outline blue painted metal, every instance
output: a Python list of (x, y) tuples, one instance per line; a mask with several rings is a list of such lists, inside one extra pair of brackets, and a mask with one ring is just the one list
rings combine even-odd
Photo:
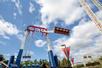
[(0, 68), (2, 68), (2, 64), (0, 64)]
[(58, 68), (58, 58), (55, 54), (54, 58), (56, 66)]
[(20, 64), (23, 51), (23, 49), (20, 49), (16, 60), (17, 67), (20, 68)]
[(16, 57), (12, 56), (11, 55), (8, 65), (8, 67), (11, 68), (11, 64), (15, 63), (14, 62), (14, 58)]
[(48, 52), (49, 59), (50, 67), (52, 68), (56, 68), (56, 64), (54, 58), (52, 50), (51, 50), (49, 51)]
[(102, 2), (102, 0), (97, 0), (100, 2)]

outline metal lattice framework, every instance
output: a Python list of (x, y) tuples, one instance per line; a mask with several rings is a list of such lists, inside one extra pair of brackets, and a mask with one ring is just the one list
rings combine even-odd
[(82, 6), (86, 12), (93, 22), (94, 23), (95, 23), (99, 30), (102, 32), (102, 23), (101, 25), (102, 21), (99, 20), (91, 9), (89, 5), (87, 4), (86, 0), (80, 0), (80, 2)]
[(98, 1), (100, 0), (91, 0), (97, 7), (99, 10), (102, 10), (102, 4)]
[(28, 26), (26, 30), (30, 32), (34, 32), (32, 33), (37, 32), (41, 32), (43, 34), (41, 35), (47, 36), (48, 33), (47, 32), (48, 29), (46, 28), (35, 26), (32, 25)]
[[(47, 28), (40, 27), (38, 26), (31, 25), (29, 26), (28, 26), (26, 30), (28, 33), (28, 34), (32, 32), (32, 33), (37, 32), (41, 32), (43, 34), (41, 35), (47, 36), (48, 32), (47, 34)], [(22, 57), (26, 59), (29, 58), (30, 60), (31, 56), (29, 55), (25, 55)]]

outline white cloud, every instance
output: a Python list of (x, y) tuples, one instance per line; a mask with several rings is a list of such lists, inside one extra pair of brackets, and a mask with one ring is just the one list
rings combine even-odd
[(19, 34), (18, 33), (17, 38), (22, 41), (23, 37), (23, 34)]
[[(87, 23), (86, 19), (88, 18), (84, 18), (83, 16), (86, 14), (82, 8), (81, 6), (80, 8), (80, 5), (77, 0), (76, 1), (74, 0), (40, 0), (37, 2), (41, 5), (42, 5), (41, 11), (43, 24), (45, 25), (50, 23), (51, 22), (55, 21), (57, 19), (65, 20), (63, 21), (68, 25), (73, 24), (73, 22), (79, 19), (81, 19), (83, 17), (83, 19), (79, 22), (79, 24), (72, 29), (72, 33), (70, 37), (71, 38), (66, 39), (68, 38), (60, 38), (58, 39), (53, 43), (57, 46), (54, 46), (54, 50), (59, 56), (63, 56), (62, 51), (61, 53), (60, 45), (65, 44), (66, 44), (66, 45), (71, 47), (71, 52), (72, 54), (70, 55), (75, 56), (75, 59), (78, 60), (80, 59), (81, 60), (84, 55), (87, 55), (85, 54), (96, 56), (94, 55), (100, 56), (98, 55), (102, 54), (102, 50), (100, 49), (102, 49), (101, 44), (102, 46), (102, 33), (100, 33), (100, 32), (93, 22), (92, 21), (88, 21)], [(102, 11), (100, 11), (96, 13), (97, 17), (101, 18), (99, 19), (102, 20), (102, 14), (101, 16)], [(90, 4), (91, 8), (93, 8), (92, 4)]]
[(64, 44), (63, 42), (65, 42), (67, 38), (63, 37), (61, 38), (60, 38), (54, 41), (54, 44), (56, 44), (56, 46), (59, 46), (60, 43), (60, 46)]
[(34, 7), (33, 3), (30, 2), (29, 12), (32, 13), (35, 11), (35, 7)]
[(16, 35), (20, 32), (19, 31), (15, 25), (11, 24), (11, 23), (6, 21), (3, 19), (1, 19), (0, 22), (0, 35), (4, 37), (2, 38), (9, 39), (9, 36), (7, 35)]
[(16, 19), (17, 13), (15, 12), (13, 13), (14, 19)]
[[(90, 45), (95, 45), (93, 44), (96, 38), (96, 36), (101, 36), (101, 34), (97, 28), (96, 28), (95, 24), (94, 24), (91, 22), (86, 22), (85, 24), (81, 25), (79, 25), (73, 28), (73, 32), (71, 38), (64, 43), (69, 44), (68, 42), (70, 42), (70, 46), (71, 44), (73, 48), (74, 45), (75, 48), (82, 47), (88, 47)], [(93, 39), (94, 39), (94, 40), (93, 41)], [(100, 38), (100, 40), (101, 40), (101, 39)]]
[[(61, 44), (66, 44), (66, 45), (71, 47), (71, 55), (75, 57), (76, 60), (77, 58), (77, 62), (79, 57), (83, 57), (85, 55), (90, 55), (95, 56), (95, 55), (99, 56), (100, 54), (101, 52), (102, 54), (102, 46), (101, 48), (102, 42), (101, 44), (102, 40), (102, 36), (100, 32), (96, 27), (95, 24), (90, 21), (88, 22), (81, 24), (78, 25), (73, 28), (72, 31), (71, 37), (69, 39), (65, 38), (63, 41), (63, 38), (61, 38), (55, 41), (55, 42), (58, 41), (56, 42), (61, 42), (63, 43), (58, 43), (55, 48), (56, 50), (57, 48), (56, 52), (59, 52), (56, 54), (60, 53), (61, 55), (61, 50), (60, 52), (59, 48)], [(82, 61), (82, 59), (79, 60)]]
[[(79, 25), (74, 27), (72, 31), (73, 31), (73, 32), (70, 38), (65, 42), (67, 46), (68, 45), (70, 41), (70, 46), (71, 46), (73, 50), (72, 54), (74, 55), (72, 56), (75, 56), (78, 62), (78, 60), (79, 56), (81, 59), (79, 60), (82, 61), (83, 61), (83, 58), (82, 57), (85, 55), (90, 55), (94, 58), (101, 56), (102, 56), (102, 46), (101, 48), (102, 42), (102, 34), (94, 23), (94, 22), (91, 21), (87, 22), (83, 21), (83, 23), (79, 24)], [(97, 17), (101, 19), (101, 17), (100, 13), (102, 13), (101, 11), (99, 11), (96, 13)], [(80, 22), (82, 22), (81, 20)]]
[[(70, 55), (74, 56), (78, 56), (75, 59), (79, 60), (78, 59), (78, 57), (81, 57), (82, 60), (82, 56), (84, 56), (86, 54), (92, 55), (93, 53), (94, 57), (96, 55), (100, 55), (102, 52), (100, 44), (101, 46), (102, 44), (102, 40), (101, 36), (102, 38), (101, 34), (102, 35), (98, 29), (92, 21), (88, 21), (87, 23), (86, 18), (84, 18), (78, 23), (80, 24), (76, 26), (72, 29), (72, 33), (69, 39), (65, 38), (62, 38), (58, 39), (54, 42), (56, 46), (53, 47), (56, 49), (54, 49), (56, 53), (57, 54), (61, 56), (61, 52), (62, 53), (60, 49), (60, 45), (65, 44), (66, 44), (66, 45), (71, 47), (71, 52), (72, 54)], [(77, 20), (82, 18), (86, 13), (82, 11), (84, 11), (80, 6), (80, 5), (77, 0), (76, 1), (74, 0), (40, 0), (37, 2), (41, 5), (42, 5), (41, 11), (43, 24), (45, 25), (50, 23), (51, 22), (57, 20), (55, 19), (59, 19), (64, 20), (67, 25), (73, 24), (73, 22)], [(102, 19), (102, 14), (101, 16), (102, 11), (100, 11), (96, 13), (98, 18)], [(93, 8), (92, 4), (91, 7), (92, 8)]]
[[(83, 14), (82, 15), (83, 11), (81, 7), (80, 8), (78, 1), (76, 0), (77, 1), (73, 0), (39, 0), (38, 4), (39, 2), (42, 6), (41, 10), (42, 18), (42, 22), (43, 20), (44, 24), (48, 24), (48, 22), (51, 22), (57, 20), (55, 19), (60, 19), (65, 21), (66, 24), (71, 24), (75, 21), (81, 18)], [(48, 17), (48, 19), (45, 18)]]
[(16, 11), (15, 13), (13, 13), (14, 16), (18, 16), (17, 15)]
[(34, 55), (34, 52), (30, 50), (29, 53), (31, 56)]
[(101, 10), (96, 13), (96, 14), (99, 19), (102, 20), (102, 16), (101, 13), (102, 15), (102, 10)]
[(38, 40), (34, 41), (34, 42), (37, 47), (43, 47), (46, 43), (46, 41), (41, 40)]
[(54, 54), (58, 55), (58, 56), (61, 60), (64, 56), (65, 58), (65, 55), (63, 51), (62, 52), (62, 48), (61, 45), (57, 45), (53, 47), (53, 50)]
[(67, 24), (71, 24), (75, 21), (82, 18), (83, 15), (84, 17), (83, 11), (81, 7), (77, 7), (79, 8), (76, 8), (74, 12), (73, 11), (71, 15), (70, 13), (70, 16), (65, 19), (65, 23)]
[(20, 0), (11, 0), (15, 5), (18, 10), (19, 14), (22, 14), (22, 5), (20, 4)]
[(6, 54), (4, 54), (4, 58), (7, 60), (9, 60), (11, 55), (8, 53)]

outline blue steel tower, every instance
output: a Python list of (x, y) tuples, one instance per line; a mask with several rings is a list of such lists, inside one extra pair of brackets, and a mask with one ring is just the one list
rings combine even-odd
[(17, 66), (17, 68), (20, 68), (21, 57), (22, 57), (23, 52), (26, 40), (28, 36), (29, 32), (27, 29), (24, 34), (24, 36), (21, 42), (21, 47), (17, 56), (16, 62)]
[(53, 53), (52, 48), (50, 43), (50, 39), (47, 38), (48, 48), (48, 54), (50, 66), (50, 68), (57, 68), (56, 65), (56, 64)]

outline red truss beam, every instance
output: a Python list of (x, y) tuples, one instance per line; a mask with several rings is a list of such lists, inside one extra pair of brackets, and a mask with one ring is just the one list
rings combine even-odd
[(44, 32), (48, 30), (47, 28), (36, 26), (31, 25), (29, 26), (28, 26), (26, 30), (30, 32), (40, 32), (44, 35), (46, 36), (48, 33)]
[(62, 48), (63, 51), (67, 58), (69, 58), (70, 54), (70, 47), (65, 47), (67, 48)]

